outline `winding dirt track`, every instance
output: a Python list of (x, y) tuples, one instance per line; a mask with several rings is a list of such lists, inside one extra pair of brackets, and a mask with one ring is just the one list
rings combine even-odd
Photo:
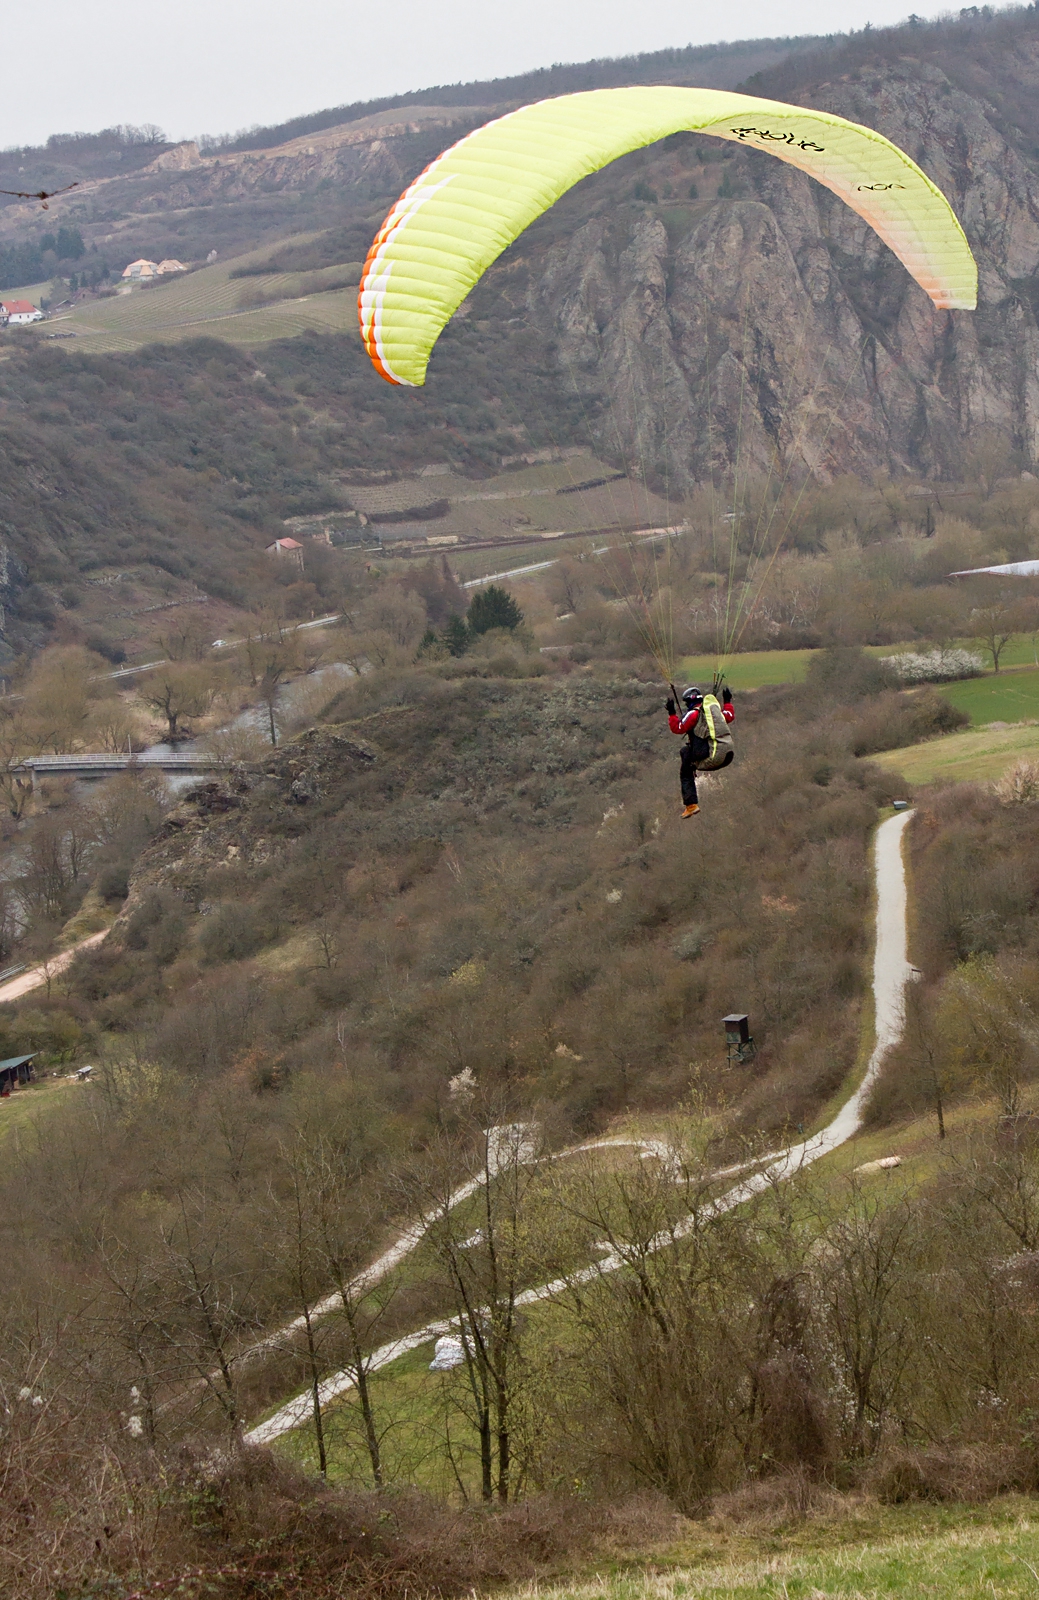
[[(755, 1172), (714, 1202), (719, 1215), (796, 1173), (845, 1143), (860, 1130), (864, 1106), (887, 1053), (900, 1039), (903, 1027), (905, 986), (914, 972), (907, 959), (907, 894), (902, 849), (903, 832), (912, 814), (906, 811), (879, 824), (874, 841), (874, 867), (876, 898), (876, 930), (873, 976), (875, 1011), (875, 1042), (862, 1082), (824, 1129), (798, 1144), (764, 1157)], [(244, 1436), (247, 1443), (266, 1444), (311, 1420), (313, 1403), (309, 1390), (290, 1401)], [(624, 1267), (624, 1257), (613, 1252), (578, 1273), (523, 1292), (516, 1303), (524, 1305), (546, 1299), (574, 1284)], [(454, 1329), (451, 1319), (431, 1323), (374, 1351), (369, 1370), (379, 1370), (405, 1353)], [(372, 1284), (416, 1245), (426, 1229), (421, 1224), (408, 1230), (362, 1277)], [(353, 1373), (344, 1370), (329, 1377), (319, 1385), (322, 1408), (354, 1386)], [(656, 1142), (613, 1138), (576, 1147), (560, 1156), (612, 1145), (636, 1145), (648, 1153), (660, 1153)], [(682, 1231), (680, 1227), (654, 1241), (655, 1248), (667, 1248)], [(453, 1204), (475, 1191), (480, 1180), (472, 1180), (455, 1193)], [(271, 1346), (297, 1325), (293, 1323), (262, 1343)], [(331, 1297), (320, 1306), (322, 1312), (331, 1310), (336, 1301)]]
[(15, 1000), (64, 972), (79, 953), (100, 943), (107, 936), (107, 928), (84, 939), (74, 946), (23, 972), (0, 985), (0, 1004)]

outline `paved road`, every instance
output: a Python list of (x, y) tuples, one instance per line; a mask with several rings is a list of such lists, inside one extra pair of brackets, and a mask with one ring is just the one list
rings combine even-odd
[[(875, 1042), (862, 1083), (843, 1105), (830, 1124), (819, 1133), (791, 1147), (764, 1157), (759, 1169), (716, 1201), (717, 1214), (724, 1213), (838, 1148), (861, 1129), (864, 1107), (887, 1053), (901, 1039), (904, 1017), (904, 990), (914, 971), (907, 959), (906, 887), (902, 849), (903, 832), (913, 812), (905, 812), (885, 820), (875, 832), (874, 867), (877, 903), (873, 987), (875, 1006)], [(313, 1403), (310, 1391), (296, 1397), (246, 1434), (246, 1443), (265, 1444), (310, 1421)], [(546, 1299), (604, 1273), (619, 1270), (626, 1264), (619, 1255), (612, 1253), (578, 1273), (529, 1290), (517, 1297), (519, 1307)], [(371, 1357), (370, 1370), (378, 1370), (414, 1348), (458, 1329), (452, 1319), (431, 1323), (376, 1350)], [(353, 1373), (348, 1370), (331, 1375), (319, 1387), (322, 1408), (355, 1386)], [(409, 1250), (417, 1240), (413, 1229), (375, 1267), (392, 1257), (406, 1239)], [(655, 1248), (670, 1248), (681, 1228), (654, 1241)], [(458, 1194), (473, 1193), (474, 1184)]]

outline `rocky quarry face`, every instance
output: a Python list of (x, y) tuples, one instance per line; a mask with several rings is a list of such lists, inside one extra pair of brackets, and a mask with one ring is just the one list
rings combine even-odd
[[(662, 221), (648, 211), (619, 235), (612, 218), (597, 216), (552, 250), (529, 295), (530, 310), (556, 344), (561, 379), (595, 398), (600, 449), (682, 487), (721, 472), (803, 474), (910, 472), (934, 478), (957, 476), (965, 450), (989, 435), (1007, 442), (1030, 467), (1039, 461), (1039, 337), (1033, 305), (1039, 305), (1039, 180), (1026, 160), (993, 124), (984, 101), (960, 90), (934, 65), (906, 61), (832, 81), (797, 98), (878, 129), (913, 156), (951, 200), (980, 265), (978, 311), (938, 312), (869, 227), (826, 189), (759, 152), (741, 151), (735, 168), (750, 198), (718, 201), (685, 237), (670, 239)], [(1018, 47), (1014, 68), (1039, 85), (1038, 45)]]

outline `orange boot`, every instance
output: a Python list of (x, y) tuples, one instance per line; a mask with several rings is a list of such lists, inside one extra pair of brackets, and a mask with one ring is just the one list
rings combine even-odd
[(691, 817), (699, 812), (699, 807), (696, 803), (685, 806), (682, 814), (683, 819)]

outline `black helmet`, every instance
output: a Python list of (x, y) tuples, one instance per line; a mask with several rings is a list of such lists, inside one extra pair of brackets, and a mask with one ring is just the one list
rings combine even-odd
[(698, 686), (692, 685), (684, 689), (681, 695), (681, 699), (686, 706), (691, 708), (695, 705), (702, 703), (704, 696), (703, 692)]

